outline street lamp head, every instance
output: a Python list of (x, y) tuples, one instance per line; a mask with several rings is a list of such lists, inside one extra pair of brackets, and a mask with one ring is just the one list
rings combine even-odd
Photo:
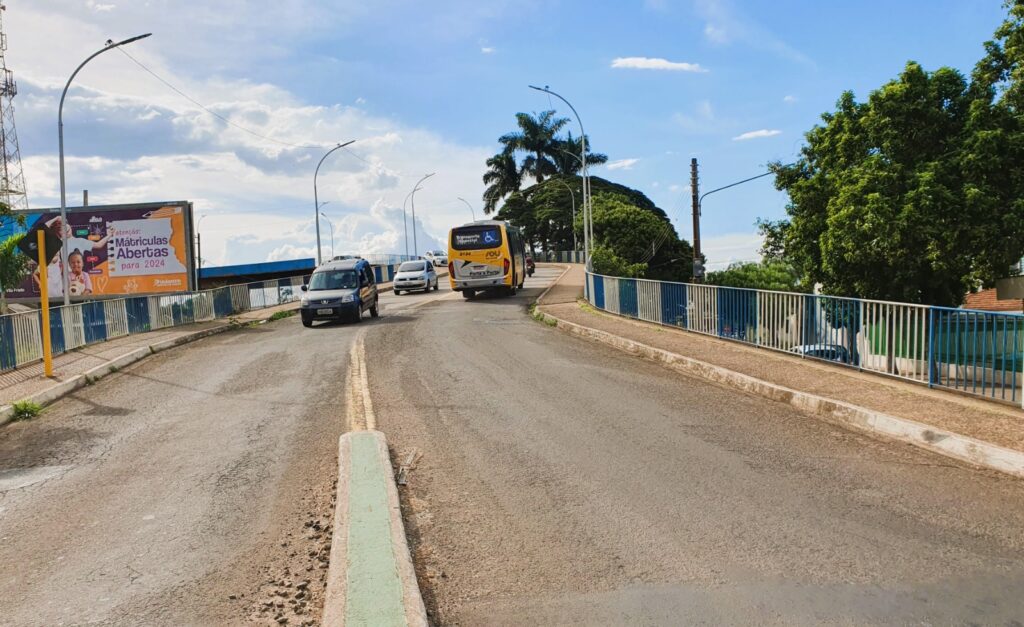
[(338, 144), (337, 148), (342, 148), (352, 144), (356, 142), (355, 138), (353, 140), (346, 141), (348, 142)]
[(150, 37), (153, 33), (145, 33), (147, 34), (138, 35), (124, 40), (116, 43), (109, 39), (107, 40), (106, 45), (108, 47), (117, 47), (132, 43), (136, 41)]

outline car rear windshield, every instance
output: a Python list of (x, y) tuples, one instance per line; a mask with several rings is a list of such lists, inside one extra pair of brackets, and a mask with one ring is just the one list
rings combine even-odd
[(408, 262), (404, 262), (399, 268), (398, 272), (415, 272), (424, 270), (424, 262), (420, 261), (412, 261)]
[(475, 250), (496, 248), (502, 245), (501, 229), (497, 226), (471, 226), (452, 230), (451, 238), (451, 247), (457, 250)]
[(355, 270), (327, 270), (313, 273), (308, 288), (311, 291), (326, 290), (355, 289), (359, 286), (357, 274)]

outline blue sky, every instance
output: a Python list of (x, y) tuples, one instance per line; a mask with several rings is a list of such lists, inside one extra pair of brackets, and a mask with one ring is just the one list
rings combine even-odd
[[(596, 169), (595, 174), (641, 189), (669, 213), (683, 237), (691, 238), (687, 173), (691, 156), (700, 159), (704, 191), (760, 173), (768, 161), (794, 159), (805, 133), (847, 88), (862, 98), (898, 73), (909, 58), (932, 70), (945, 64), (968, 72), (1005, 14), (998, 0), (859, 2), (667, 0), (604, 3), (565, 1), (316, 2), (312, 0), (211, 0), (201, 3), (139, 0), (8, 0), (4, 19), (9, 41), (8, 62), (22, 89), (14, 104), (31, 206), (57, 205), (56, 106), (60, 88), (75, 65), (105, 41), (151, 31), (155, 35), (128, 50), (149, 68), (237, 125), (277, 142), (226, 125), (172, 91), (116, 51), (103, 54), (80, 75), (66, 105), (68, 184), (75, 198), (88, 187), (92, 203), (189, 199), (195, 202), (208, 263), (219, 264), (310, 256), (314, 248), (312, 173), (320, 154), (334, 142), (357, 138), (351, 153), (337, 152), (321, 171), (319, 193), (335, 229), (337, 252), (402, 252), (402, 202), (422, 173), (438, 172), (416, 196), (420, 248), (436, 245), (450, 226), (469, 219), (460, 195), (479, 207), (485, 158), (497, 150), (497, 138), (511, 129), (516, 111), (540, 111), (560, 103), (526, 88), (529, 83), (549, 85), (575, 103), (594, 146), (619, 167)], [(701, 232), (711, 267), (756, 256), (755, 218), (783, 216), (786, 197), (773, 189), (770, 177), (707, 198)]]

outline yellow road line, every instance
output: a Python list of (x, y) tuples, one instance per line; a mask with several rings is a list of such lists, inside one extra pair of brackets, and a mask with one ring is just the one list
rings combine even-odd
[(350, 351), (350, 362), (346, 381), (348, 425), (350, 431), (375, 430), (376, 422), (369, 390), (368, 377), (365, 355), (365, 331), (357, 334)]

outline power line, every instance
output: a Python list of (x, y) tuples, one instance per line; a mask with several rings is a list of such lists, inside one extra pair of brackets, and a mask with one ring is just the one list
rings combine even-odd
[[(122, 48), (118, 48), (119, 51), (146, 72), (155, 78), (167, 87), (199, 108), (222, 121), (226, 124), (258, 138), (288, 147), (301, 148), (324, 148), (330, 144), (298, 144), (281, 140), (265, 135), (234, 122), (203, 104), (162, 77), (127, 52)], [(354, 158), (372, 167), (386, 167), (382, 163), (370, 161), (346, 147), (344, 150)], [(389, 172), (401, 178), (410, 178), (417, 175), (400, 172), (388, 169)]]
[(173, 91), (201, 109), (222, 121), (228, 125), (261, 139), (289, 147), (300, 148), (323, 148), (328, 144), (298, 144), (281, 140), (261, 134), (253, 130), (233, 122), (228, 118), (216, 112), (175, 86), (128, 53), (120, 46), (118, 50), (142, 69)]

